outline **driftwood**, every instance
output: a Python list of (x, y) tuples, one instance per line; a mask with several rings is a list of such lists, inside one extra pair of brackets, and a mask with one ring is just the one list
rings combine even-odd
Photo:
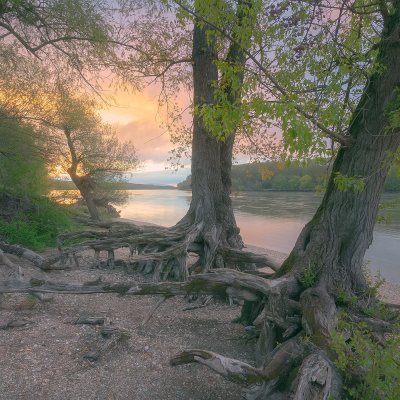
[(10, 320), (6, 322), (2, 323), (0, 323), (0, 330), (5, 330), (14, 328), (18, 328), (27, 326), (33, 323), (32, 321), (20, 319), (21, 320)]
[(50, 269), (53, 264), (60, 260), (60, 255), (55, 256), (50, 258), (45, 258), (33, 251), (18, 245), (12, 245), (2, 241), (0, 241), (0, 249), (5, 253), (13, 254), (25, 259), (33, 263), (37, 267), (45, 271)]
[(87, 360), (92, 363), (98, 360), (110, 351), (122, 346), (126, 345), (130, 335), (126, 330), (112, 326), (103, 326), (100, 331), (98, 337), (96, 341), (92, 346), (92, 350), (83, 355), (83, 358)]
[(175, 366), (178, 365), (190, 363), (198, 363), (206, 366), (218, 373), (228, 380), (237, 383), (249, 384), (262, 381), (264, 378), (261, 370), (257, 369), (246, 363), (231, 359), (209, 351), (199, 350), (190, 350), (181, 353), (170, 360), (171, 365)]
[(163, 303), (167, 300), (168, 296), (163, 296), (157, 303), (150, 312), (144, 319), (141, 324), (142, 327), (149, 321), (154, 314), (155, 312), (161, 305)]

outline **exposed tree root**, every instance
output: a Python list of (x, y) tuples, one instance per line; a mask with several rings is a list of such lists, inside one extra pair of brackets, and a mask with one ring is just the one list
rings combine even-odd
[[(163, 296), (157, 306), (167, 297), (176, 295), (199, 294), (232, 296), (250, 302), (261, 302), (265, 303), (261, 331), (257, 345), (256, 366), (209, 351), (198, 349), (186, 351), (175, 356), (171, 361), (172, 365), (195, 363), (206, 366), (227, 379), (244, 386), (243, 397), (249, 400), (264, 399), (328, 400), (341, 398), (341, 376), (332, 362), (335, 356), (331, 348), (331, 335), (335, 325), (337, 310), (334, 300), (323, 287), (302, 289), (295, 276), (290, 274), (271, 280), (229, 269), (216, 269), (209, 273), (193, 275), (184, 282), (132, 283), (105, 283), (99, 280), (78, 285), (72, 285), (32, 279), (29, 283), (14, 280), (0, 282), (0, 293), (16, 293), (20, 292), (39, 293), (87, 294), (94, 293), (116, 293), (124, 295), (140, 295), (157, 294)], [(390, 331), (392, 322), (357, 315), (352, 317), (356, 321), (362, 321), (377, 333), (384, 333)]]
[(4, 265), (10, 269), (15, 267), (14, 263), (11, 262), (8, 257), (4, 254), (3, 250), (0, 250), (0, 265)]
[(305, 358), (299, 371), (298, 375), (295, 380), (295, 391), (293, 396), (293, 400), (305, 400), (336, 399), (340, 398), (341, 384), (342, 384), (340, 375), (324, 352), (316, 352)]
[[(119, 222), (111, 223), (100, 222), (96, 224), (92, 220), (90, 224), (103, 230), (93, 230), (59, 235), (59, 247), (61, 260), (64, 264), (67, 259), (85, 250), (90, 249), (94, 252), (93, 266), (98, 267), (103, 265), (109, 268), (113, 268), (116, 262), (115, 257), (115, 250), (125, 248), (129, 249), (130, 255), (127, 266), (134, 269), (143, 274), (151, 274), (155, 281), (164, 280), (185, 280), (193, 272), (206, 272), (214, 268), (233, 267), (240, 269), (254, 269), (254, 266), (267, 266), (276, 271), (281, 265), (272, 258), (231, 247), (227, 241), (221, 239), (221, 230), (214, 226), (208, 228), (204, 222), (188, 223), (183, 220), (175, 226), (168, 228), (152, 225), (137, 225)], [(100, 257), (102, 251), (107, 253), (106, 261), (102, 262)], [(67, 244), (78, 240), (82, 241), (77, 244)]]

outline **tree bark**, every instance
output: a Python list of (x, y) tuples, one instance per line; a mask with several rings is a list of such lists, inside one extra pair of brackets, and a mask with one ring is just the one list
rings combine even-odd
[[(362, 270), (364, 256), (373, 239), (373, 230), (377, 216), (379, 203), (384, 184), (390, 165), (390, 159), (400, 146), (400, 128), (390, 126), (389, 115), (395, 108), (399, 101), (400, 75), (399, 65), (400, 61), (400, 5), (397, 1), (397, 10), (386, 22), (380, 44), (377, 64), (381, 65), (380, 72), (376, 72), (371, 76), (349, 126), (349, 135), (352, 143), (347, 147), (341, 147), (336, 158), (325, 195), (316, 213), (300, 234), (293, 250), (283, 265), (280, 274), (293, 270), (301, 279), (305, 272), (315, 276), (316, 282), (326, 287), (330, 294), (335, 295), (340, 291), (350, 294), (362, 294), (367, 288), (366, 282)], [(343, 192), (334, 181), (339, 176), (353, 177), (364, 180), (365, 188), (359, 192), (352, 186)]]
[[(188, 212), (180, 223), (192, 223), (204, 222), (204, 230), (200, 241), (204, 241), (204, 250), (202, 258), (203, 270), (209, 269), (215, 266), (220, 267), (225, 266), (224, 256), (218, 249), (223, 247), (238, 249), (243, 249), (243, 242), (234, 216), (231, 198), (231, 175), (233, 146), (235, 139), (235, 131), (231, 133), (225, 141), (221, 141), (212, 136), (205, 126), (201, 116), (195, 113), (193, 127), (192, 152), (192, 201)], [(193, 34), (193, 50), (192, 54), (193, 64), (194, 110), (200, 109), (204, 105), (210, 105), (215, 104), (215, 86), (218, 82), (217, 54), (211, 28), (206, 25), (195, 24)], [(241, 101), (241, 88), (244, 76), (245, 55), (239, 43), (233, 41), (229, 48), (226, 59), (229, 64), (238, 68), (237, 76), (239, 83), (239, 88), (234, 89), (229, 83), (225, 89), (228, 100), (233, 105)], [(238, 24), (242, 23), (242, 10), (238, 8)], [(251, 7), (251, 3), (247, 2), (245, 7)], [(244, 3), (240, 0), (238, 4), (242, 7)]]
[(93, 190), (93, 181), (90, 176), (78, 176), (78, 168), (79, 162), (70, 130), (68, 128), (64, 128), (64, 134), (67, 140), (68, 147), (70, 151), (71, 159), (71, 164), (67, 171), (75, 185), (84, 199), (90, 215), (92, 219), (98, 221), (101, 219), (94, 201)]

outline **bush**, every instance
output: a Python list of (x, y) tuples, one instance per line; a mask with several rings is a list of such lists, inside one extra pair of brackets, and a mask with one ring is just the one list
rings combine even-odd
[(342, 314), (339, 319), (336, 331), (333, 335), (332, 346), (337, 355), (336, 366), (343, 372), (346, 395), (345, 399), (360, 400), (395, 400), (400, 399), (400, 355), (399, 351), (400, 341), (400, 327), (396, 326), (391, 334), (386, 337), (385, 345), (383, 346), (378, 342), (369, 328), (363, 323), (355, 323), (350, 321), (346, 314)]
[(63, 231), (74, 228), (71, 218), (71, 214), (67, 208), (56, 204), (45, 197), (31, 199), (31, 207), (27, 210), (22, 210), (17, 213), (12, 220), (8, 222), (4, 219), (0, 219), (0, 236), (10, 243), (20, 244), (34, 250), (40, 250), (47, 247), (56, 245), (56, 241), (57, 235)]

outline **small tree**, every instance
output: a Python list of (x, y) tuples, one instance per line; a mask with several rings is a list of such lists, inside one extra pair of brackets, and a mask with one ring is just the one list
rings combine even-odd
[(108, 125), (103, 123), (95, 109), (96, 103), (86, 96), (72, 95), (71, 90), (65, 87), (59, 88), (56, 97), (56, 102), (52, 120), (48, 122), (49, 128), (49, 133), (46, 139), (51, 161), (54, 167), (60, 166), (62, 171), (70, 176), (83, 198), (93, 219), (100, 220), (96, 205), (104, 205), (108, 204), (109, 199), (99, 196), (97, 192), (98, 188), (105, 185), (99, 185), (100, 181), (114, 181), (121, 178), (124, 173), (137, 167), (138, 160), (134, 146), (131, 142), (121, 142), (116, 135), (115, 131)]

